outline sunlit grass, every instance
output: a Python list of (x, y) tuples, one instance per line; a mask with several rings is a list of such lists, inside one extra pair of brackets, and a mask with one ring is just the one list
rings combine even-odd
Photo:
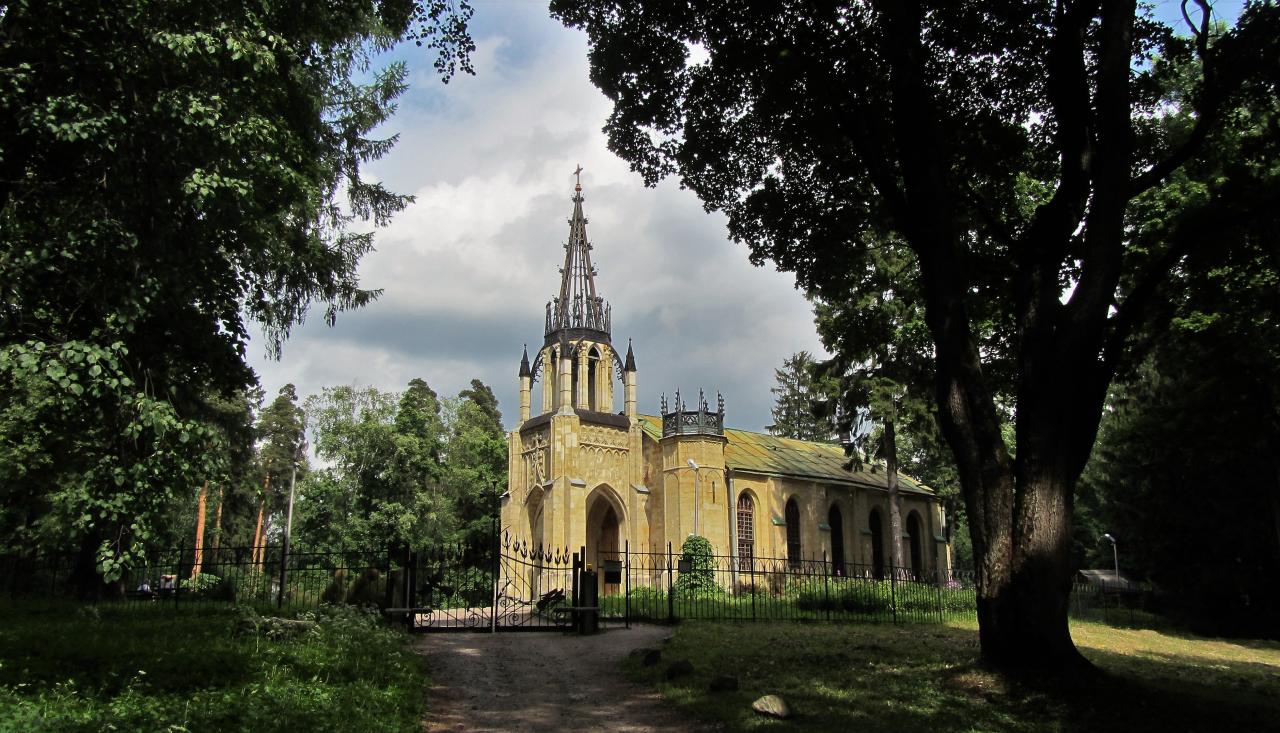
[[(1264, 730), (1280, 726), (1280, 645), (1269, 642), (1234, 643), (1152, 631), (1112, 628), (1096, 623), (1075, 623), (1072, 631), (1081, 649), (1104, 673), (1097, 679), (1066, 688), (1040, 680), (1012, 679), (979, 666), (976, 624), (969, 621), (943, 626), (743, 624), (687, 622), (663, 650), (663, 663), (645, 669), (637, 658), (627, 662), (630, 675), (660, 687), (666, 698), (699, 716), (721, 720), (732, 730), (970, 731), (1121, 730)], [(750, 711), (751, 701), (768, 692), (784, 696), (797, 715), (785, 723), (764, 718)], [(669, 683), (662, 678), (667, 663), (677, 659), (690, 659), (696, 673)], [(739, 677), (738, 692), (711, 693), (709, 679), (724, 673)]]

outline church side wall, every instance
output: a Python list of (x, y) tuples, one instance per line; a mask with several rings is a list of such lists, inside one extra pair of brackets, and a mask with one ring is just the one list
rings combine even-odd
[[(795, 500), (799, 512), (800, 554), (804, 561), (832, 561), (834, 556), (834, 532), (839, 531), (843, 547), (843, 560), (849, 573), (873, 563), (869, 520), (871, 509), (878, 508), (881, 513), (885, 563), (890, 563), (887, 493), (882, 490), (734, 471), (732, 499), (735, 507), (739, 497), (745, 492), (752, 497), (754, 508), (754, 556), (762, 558), (788, 558), (786, 507), (788, 500)], [(939, 565), (946, 571), (949, 567), (947, 545), (939, 541), (941, 522), (939, 505), (935, 500), (915, 495), (902, 495), (900, 507), (903, 524), (902, 542), (904, 563), (910, 567), (910, 550), (907, 532), (908, 517), (914, 511), (920, 520), (920, 538), (921, 572), (931, 576)], [(833, 526), (831, 512), (833, 506), (839, 510), (840, 527)]]

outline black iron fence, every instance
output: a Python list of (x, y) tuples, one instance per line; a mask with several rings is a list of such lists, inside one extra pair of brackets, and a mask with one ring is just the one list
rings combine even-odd
[[(262, 547), (179, 548), (152, 552), (122, 575), (110, 597), (127, 603), (312, 607), (326, 602), (379, 606), (396, 610), (416, 630), (474, 629), (479, 630), (562, 628), (579, 618), (579, 608), (592, 606), (605, 622), (704, 620), (928, 623), (976, 616), (976, 591), (972, 573), (931, 574), (908, 569), (837, 563), (825, 559), (743, 558), (720, 555), (683, 556), (669, 545), (666, 552), (600, 551), (595, 556), (531, 547), (502, 537), (453, 546), (398, 552), (356, 549), (310, 552), (273, 545)], [(81, 593), (73, 584), (74, 555), (0, 556), (0, 593), (11, 598), (74, 598)], [(1119, 624), (1150, 626), (1161, 622), (1149, 609), (1150, 592), (1114, 593), (1082, 581), (1072, 589), (1071, 616)], [(594, 581), (596, 592), (588, 603), (579, 585)]]
[(941, 579), (906, 568), (881, 568), (820, 560), (793, 560), (786, 558), (743, 558), (721, 555), (683, 556), (669, 546), (667, 552), (601, 552), (596, 557), (602, 618), (627, 622), (634, 620), (671, 621), (690, 619), (749, 621), (759, 620), (869, 622), (937, 622), (976, 614), (976, 596), (972, 578), (949, 576)]
[[(347, 602), (357, 604), (384, 604), (391, 589), (389, 580), (396, 566), (387, 550), (347, 550), (312, 552), (290, 549), (286, 556), (281, 545), (255, 547), (180, 548), (152, 551), (130, 567), (101, 596), (122, 602), (147, 603), (301, 606), (316, 606), (323, 602)], [(67, 553), (0, 557), (0, 592), (11, 598), (72, 598), (83, 596), (85, 589), (76, 586), (76, 557)]]

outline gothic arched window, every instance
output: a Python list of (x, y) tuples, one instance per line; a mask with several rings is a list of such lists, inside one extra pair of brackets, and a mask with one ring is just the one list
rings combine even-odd
[(594, 411), (600, 411), (600, 402), (598, 392), (598, 381), (597, 377), (599, 370), (601, 356), (598, 348), (592, 347), (589, 353), (587, 366), (588, 372), (588, 380), (587, 391), (588, 389), (587, 409)]
[(743, 492), (740, 496), (737, 503), (737, 548), (739, 560), (739, 568), (744, 571), (751, 572), (753, 567), (754, 549), (754, 502), (749, 494)]
[(909, 539), (909, 553), (912, 575), (917, 580), (921, 580), (923, 576), (922, 539), (922, 532), (920, 516), (916, 511), (911, 511), (907, 520), (907, 532)]
[(844, 554), (844, 535), (842, 515), (837, 505), (833, 504), (829, 509), (828, 522), (831, 538), (831, 571), (833, 575), (842, 576), (846, 574)]
[(869, 513), (868, 528), (871, 534), (872, 564), (873, 576), (878, 579), (883, 579), (885, 570), (883, 536), (881, 516), (879, 508), (873, 508)]
[(793, 569), (798, 569), (801, 565), (802, 559), (801, 555), (802, 551), (800, 525), (800, 514), (795, 498), (790, 498), (785, 507), (785, 516), (788, 564)]

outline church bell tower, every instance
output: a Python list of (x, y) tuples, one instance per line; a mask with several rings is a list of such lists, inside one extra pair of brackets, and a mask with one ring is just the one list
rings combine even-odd
[[(628, 521), (634, 502), (632, 486), (643, 486), (641, 434), (637, 413), (635, 357), (629, 342), (624, 358), (615, 350), (611, 337), (611, 307), (598, 292), (582, 189), (578, 167), (558, 291), (545, 306), (543, 342), (531, 360), (526, 346), (519, 365), (520, 425), (511, 435), (509, 485), (503, 509), (503, 526), (514, 535), (533, 544), (572, 548), (581, 546), (596, 551), (625, 540), (638, 523)], [(534, 384), (541, 380), (541, 389), (535, 400)], [(621, 384), (621, 395), (615, 391), (615, 374)]]

